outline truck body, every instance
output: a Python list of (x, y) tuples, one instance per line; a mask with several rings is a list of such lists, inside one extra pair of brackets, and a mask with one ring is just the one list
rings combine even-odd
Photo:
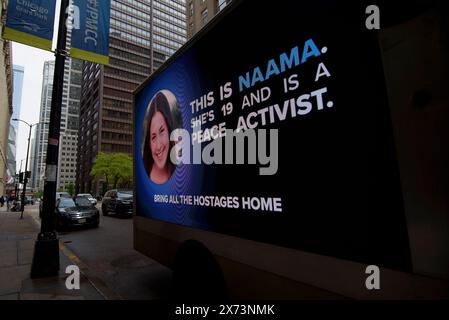
[[(232, 299), (347, 299), (449, 298), (449, 249), (448, 120), (448, 44), (447, 13), (440, 2), (398, 10), (380, 1), (381, 30), (368, 29), (369, 13), (365, 2), (350, 3), (343, 1), (286, 1), (278, 5), (247, 1), (234, 1), (170, 58), (136, 90), (134, 109), (134, 248), (174, 270), (174, 288), (194, 291), (195, 283), (213, 283)], [(379, 270), (381, 290), (370, 288), (370, 277)]]

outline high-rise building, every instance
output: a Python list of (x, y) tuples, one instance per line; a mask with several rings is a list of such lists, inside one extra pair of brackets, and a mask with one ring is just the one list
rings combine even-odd
[(227, 4), (231, 2), (231, 0), (187, 0), (187, 21), (188, 25), (187, 30), (188, 40), (196, 33), (205, 25), (219, 12), (224, 9)]
[[(13, 103), (12, 101), (13, 110), (12, 119), (20, 119), (20, 114), (21, 104), (23, 84), (24, 72), (23, 66), (13, 65)], [(18, 121), (11, 121), (10, 125), (8, 143), (7, 162), (8, 160), (8, 175), (14, 178), (16, 171), (16, 144), (18, 129)]]
[(76, 172), (77, 150), (79, 123), (79, 117), (82, 71), (82, 63), (80, 60), (68, 58), (65, 63), (64, 80), (63, 95), (61, 117), (60, 140), (58, 170), (58, 179), (57, 183), (58, 189), (64, 190), (67, 186), (71, 184), (75, 185), (76, 181)]
[(34, 149), (34, 155), (30, 158), (31, 182), (31, 188), (36, 189), (43, 190), (44, 184), (47, 148), (49, 125), (51, 107), (55, 61), (45, 61), (43, 69), (43, 76), (40, 111), (39, 123), (36, 127), (36, 132), (32, 149)]
[(90, 173), (94, 161), (98, 152), (113, 153), (132, 153), (132, 92), (140, 84), (186, 41), (186, 13), (185, 0), (111, 0), (110, 36), (110, 65), (102, 66), (92, 63), (84, 63), (83, 72), (78, 149), (77, 178), (77, 190), (81, 192), (90, 192), (94, 194), (101, 194), (103, 187), (98, 183), (94, 183)]
[[(12, 64), (11, 43), (2, 39), (0, 38), (0, 195), (5, 194), (5, 186), (9, 179), (7, 176), (7, 166), (8, 168), (7, 157), (8, 141), (11, 115), (13, 110), (12, 105), (12, 96), (13, 88), (12, 81), (13, 77), (12, 70)], [(6, 0), (0, 0), (0, 35), (2, 30), (6, 5)]]
[[(23, 86), (24, 72), (25, 71), (23, 66), (15, 65), (13, 65), (13, 103), (12, 101), (13, 109), (13, 113), (12, 118), (20, 118), (21, 103)], [(11, 124), (16, 130), (17, 132), (18, 128), (18, 122), (11, 122)]]
[[(79, 107), (81, 90), (82, 62), (76, 59), (67, 58), (65, 64), (63, 94), (61, 110), (61, 119), (57, 185), (58, 189), (64, 189), (70, 184), (75, 184), (76, 180), (76, 159), (79, 119)], [(33, 139), (31, 156), (29, 160), (29, 166), (32, 172), (31, 187), (42, 190), (43, 186), (46, 161), (47, 142), (51, 108), (54, 70), (54, 61), (44, 63), (44, 73), (43, 77), (41, 106), (39, 123), (37, 126), (35, 138)]]

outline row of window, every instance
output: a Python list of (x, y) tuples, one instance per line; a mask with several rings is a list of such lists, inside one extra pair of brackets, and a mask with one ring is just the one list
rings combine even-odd
[(133, 104), (122, 101), (108, 99), (104, 99), (103, 102), (104, 106), (107, 107), (115, 108), (126, 109), (130, 110), (132, 107), (132, 105)]
[(150, 60), (149, 58), (145, 58), (141, 56), (128, 52), (120, 50), (114, 48), (110, 48), (109, 50), (109, 54), (110, 56), (114, 56), (129, 60), (130, 61), (134, 61), (142, 64), (149, 65), (150, 65)]
[(156, 31), (164, 36), (167, 36), (169, 40), (170, 39), (173, 39), (178, 41), (181, 45), (185, 43), (186, 39), (186, 37), (178, 35), (178, 34), (168, 31), (166, 29), (155, 26), (154, 29)]
[(114, 87), (119, 88), (133, 92), (137, 87), (138, 85), (134, 83), (129, 82), (111, 78), (105, 78), (105, 85)]
[(178, 1), (169, 0), (163, 1), (165, 0), (159, 0), (159, 2), (162, 2), (167, 4), (173, 7), (175, 7), (181, 11), (181, 12), (185, 12), (185, 1), (180, 1), (181, 3), (176, 2)]
[(186, 23), (185, 20), (182, 20), (165, 13), (159, 10), (155, 9), (154, 11), (155, 15), (165, 19), (166, 20), (172, 23), (177, 24), (181, 27), (186, 27)]
[(80, 72), (73, 72), (72, 70), (70, 77), (70, 83), (76, 85), (81, 85), (82, 73)]
[(132, 100), (132, 94), (127, 92), (117, 90), (110, 88), (105, 87), (104, 90), (104, 95), (120, 99)]
[[(123, 17), (114, 17), (114, 19), (111, 19), (110, 24), (112, 26), (120, 27), (120, 28), (149, 38), (151, 33), (146, 30), (150, 30), (151, 26), (149, 23), (145, 23), (139, 20), (137, 20), (141, 22), (137, 22), (131, 21), (131, 17), (127, 18), (124, 14)], [(121, 20), (116, 20), (119, 19)]]
[[(138, 8), (142, 10), (146, 10), (148, 11), (150, 7), (150, 2), (153, 0), (120, 0), (120, 2), (132, 7)], [(119, 2), (116, 0), (112, 0), (112, 6), (114, 6), (114, 5)]]
[(135, 81), (140, 83), (144, 81), (147, 78), (144, 76), (138, 75), (134, 73), (129, 72), (114, 68), (109, 67), (105, 67), (105, 72), (108, 76), (109, 75), (120, 77), (129, 80), (135, 80)]
[(160, 2), (156, 1), (154, 1), (154, 7), (164, 10), (178, 17), (183, 20), (185, 20), (186, 16), (185, 15), (185, 7), (181, 8), (182, 12), (181, 12), (170, 7)]
[(164, 37), (158, 35), (154, 35), (154, 39), (164, 44), (167, 44), (177, 49), (179, 49), (182, 45), (182, 44), (168, 39)]
[(110, 65), (114, 67), (120, 67), (125, 69), (125, 70), (137, 72), (147, 75), (150, 73), (149, 66), (148, 67), (144, 67), (140, 65), (130, 63), (125, 61), (110, 57)]
[[(111, 15), (113, 15), (115, 10), (120, 10), (124, 12), (128, 13), (133, 16), (136, 17), (142, 18), (144, 20), (150, 20), (151, 17), (149, 12), (145, 12), (141, 10), (138, 10), (129, 5), (127, 5), (117, 2), (113, 2), (111, 6)], [(149, 7), (148, 7), (143, 8), (148, 10), (146, 11), (149, 11)]]
[(102, 132), (102, 138), (105, 140), (112, 140), (123, 141), (127, 141), (131, 142), (132, 140), (132, 135), (128, 134), (117, 133), (109, 132), (105, 132)]
[(132, 151), (132, 147), (130, 146), (116, 144), (102, 143), (101, 148), (101, 150), (104, 152), (119, 153), (131, 153)]
[(134, 35), (132, 35), (126, 32), (117, 30), (116, 28), (111, 27), (110, 30), (110, 34), (113, 36), (120, 37), (118, 38), (126, 39), (132, 42), (145, 46), (149, 47), (150, 45), (150, 41), (148, 40), (143, 39)]
[(117, 121), (104, 120), (103, 123), (103, 128), (108, 129), (113, 129), (127, 131), (131, 131), (132, 129), (132, 125), (127, 123), (115, 122)]
[(146, 56), (150, 56), (150, 49), (148, 48), (144, 48), (118, 39), (112, 38), (110, 40), (110, 44), (113, 45), (117, 46), (121, 48), (145, 55)]
[(156, 17), (154, 17), (153, 20), (155, 24), (159, 24), (165, 27), (170, 30), (176, 31), (182, 34), (186, 35), (186, 29), (184, 28), (179, 27), (173, 24), (171, 24), (167, 22)]
[(166, 53), (166, 54), (171, 55), (175, 52), (176, 52), (176, 50), (165, 46), (160, 44), (155, 43), (154, 45), (154, 49), (155, 48)]

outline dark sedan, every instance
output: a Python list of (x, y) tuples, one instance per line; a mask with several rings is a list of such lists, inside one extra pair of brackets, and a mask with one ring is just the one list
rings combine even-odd
[(99, 227), (99, 212), (86, 197), (80, 197), (70, 198), (62, 197), (56, 201), (56, 226), (58, 230), (65, 227), (88, 226)]
[(124, 190), (109, 190), (104, 196), (102, 200), (102, 214), (105, 216), (109, 215), (109, 213), (113, 213), (119, 216), (124, 217), (124, 216), (128, 217), (132, 217), (133, 213), (133, 195), (132, 191)]

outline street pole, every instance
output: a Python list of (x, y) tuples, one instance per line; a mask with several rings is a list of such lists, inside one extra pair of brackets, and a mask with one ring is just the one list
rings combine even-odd
[(27, 174), (27, 169), (29, 153), (30, 141), (31, 137), (32, 125), (29, 125), (29, 133), (27, 149), (27, 153), (26, 157), (24, 181), (22, 196), (21, 203), (21, 214), (20, 219), (23, 219), (24, 208), (25, 206), (25, 202), (26, 188), (28, 179)]
[(58, 274), (60, 266), (59, 261), (59, 243), (55, 229), (55, 204), (59, 146), (61, 114), (61, 109), (64, 78), (64, 72), (66, 49), (66, 39), (67, 35), (66, 16), (69, 0), (61, 0), (60, 14), (58, 26), (58, 32), (57, 45), (55, 55), (56, 56), (55, 65), (52, 98), (47, 149), (46, 168), (41, 226), (41, 230), (35, 243), (35, 247), (31, 271), (31, 278), (39, 278), (59, 275)]
[[(16, 182), (16, 188), (15, 193), (14, 197), (15, 195), (15, 200), (19, 199), (18, 198), (19, 190), (18, 191), (20, 182), (19, 180), (19, 183)], [(19, 178), (22, 172), (22, 168), (23, 158), (21, 161), (19, 172)], [(20, 178), (18, 179), (20, 180)]]

